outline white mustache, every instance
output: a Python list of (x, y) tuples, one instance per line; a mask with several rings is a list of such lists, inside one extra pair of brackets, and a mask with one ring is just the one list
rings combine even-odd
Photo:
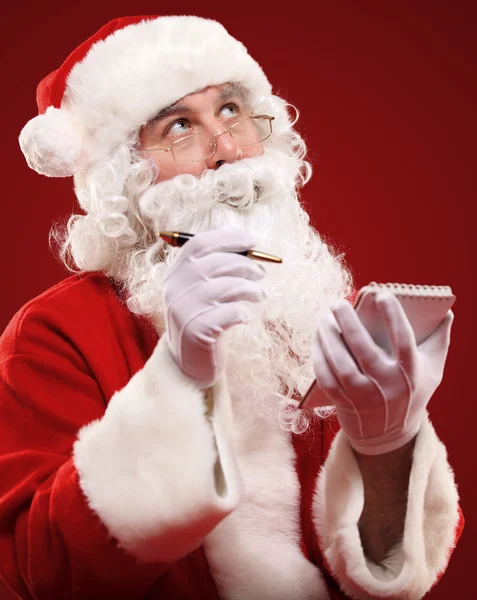
[(246, 159), (223, 165), (218, 170), (207, 170), (199, 177), (189, 174), (180, 174), (170, 180), (153, 185), (144, 193), (139, 202), (140, 212), (151, 219), (161, 213), (164, 203), (179, 210), (186, 210), (195, 214), (208, 211), (219, 203), (242, 209), (248, 209), (259, 201), (264, 201), (278, 191), (287, 193), (295, 187), (297, 167), (296, 158), (287, 156), (282, 153), (276, 155), (271, 153), (263, 156)]

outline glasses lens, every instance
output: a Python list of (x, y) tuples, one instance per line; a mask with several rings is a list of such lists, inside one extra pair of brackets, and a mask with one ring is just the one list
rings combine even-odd
[(240, 146), (247, 146), (262, 142), (271, 135), (271, 122), (268, 118), (260, 117), (254, 118), (252, 117), (238, 123), (231, 128), (231, 134)]
[(174, 160), (179, 163), (190, 163), (202, 161), (212, 156), (213, 152), (210, 142), (206, 137), (200, 134), (195, 134), (177, 141), (172, 144), (172, 149)]

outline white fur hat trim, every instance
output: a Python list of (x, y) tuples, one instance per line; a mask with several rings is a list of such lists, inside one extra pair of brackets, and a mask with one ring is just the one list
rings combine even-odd
[(250, 56), (242, 43), (230, 36), (223, 26), (215, 21), (193, 16), (168, 16), (144, 21), (119, 29), (104, 39), (95, 43), (84, 58), (73, 66), (66, 80), (66, 87), (60, 109), (48, 108), (46, 114), (33, 118), (24, 128), (20, 137), (20, 144), (30, 167), (43, 175), (63, 177), (88, 168), (93, 164), (105, 158), (112, 149), (145, 124), (161, 110), (189, 94), (211, 86), (231, 82), (241, 83), (254, 97), (270, 95), (271, 87), (259, 64)]

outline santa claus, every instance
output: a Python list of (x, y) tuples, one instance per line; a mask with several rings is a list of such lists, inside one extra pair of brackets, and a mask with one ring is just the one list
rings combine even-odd
[[(426, 407), (442, 376), (453, 318), (450, 312), (427, 341), (419, 347), (399, 302), (388, 292), (376, 298), (393, 346), (391, 355), (374, 343), (349, 301), (354, 289), (347, 266), (311, 225), (297, 194), (312, 174), (303, 140), (294, 128), (297, 112), (275, 94), (259, 65), (218, 22), (195, 17), (149, 17), (116, 18), (79, 47), (38, 86), (39, 114), (24, 127), (19, 140), (30, 167), (49, 177), (73, 177), (81, 212), (53, 232), (65, 264), (76, 273), (26, 305), (13, 319), (1, 339), (0, 444), (0, 576), (21, 599), (144, 599), (323, 600), (329, 598), (421, 598), (443, 573), (463, 524), (456, 488), (445, 450), (428, 419)], [(315, 378), (330, 400), (330, 409), (299, 411), (294, 406)], [(164, 229), (195, 234), (182, 248), (171, 247), (157, 234)], [(253, 248), (281, 257), (280, 265), (252, 260), (246, 253)]]

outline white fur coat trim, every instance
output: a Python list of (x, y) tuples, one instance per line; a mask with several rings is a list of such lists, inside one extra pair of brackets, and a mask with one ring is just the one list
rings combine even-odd
[(318, 568), (305, 557), (301, 549), (300, 490), (295, 464), (296, 458), (290, 433), (281, 431), (275, 414), (261, 422), (256, 431), (251, 428), (249, 418), (243, 418), (240, 411), (248, 409), (237, 402), (234, 406), (234, 432), (233, 441), (245, 493), (240, 505), (217, 526), (204, 542), (204, 548), (207, 559), (221, 596), (225, 600), (327, 600), (329, 596), (321, 573)]
[[(230, 400), (223, 383), (216, 383), (214, 417), (218, 422), (216, 441), (206, 411), (203, 393), (178, 367), (168, 349), (166, 339), (162, 337), (142, 370), (135, 374), (123, 389), (114, 394), (103, 417), (82, 428), (74, 448), (74, 461), (79, 473), (80, 484), (89, 504), (121, 546), (140, 560), (150, 562), (169, 562), (180, 558), (199, 546), (206, 535), (239, 504), (242, 491), (236, 463), (230, 444)], [(217, 445), (221, 451), (218, 463)]]
[(403, 540), (380, 566), (368, 561), (363, 553), (358, 528), (358, 523), (364, 503), (363, 483), (358, 465), (345, 435), (341, 431), (337, 435), (318, 479), (313, 508), (315, 524), (320, 541), (320, 545), (334, 575), (347, 595), (354, 599), (396, 598), (410, 600), (418, 600), (428, 591), (447, 564), (454, 542), (455, 531), (458, 521), (458, 496), (453, 473), (447, 461), (447, 454), (444, 446), (437, 437), (434, 429), (426, 417), (417, 436), (409, 485), (408, 503)]

